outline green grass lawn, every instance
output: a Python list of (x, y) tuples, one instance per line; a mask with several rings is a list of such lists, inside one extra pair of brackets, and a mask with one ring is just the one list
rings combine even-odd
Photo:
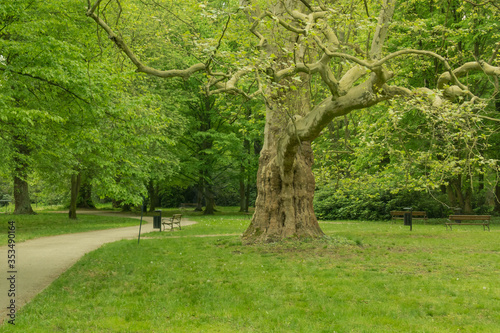
[(90, 231), (115, 228), (129, 226), (137, 225), (141, 222), (137, 219), (127, 218), (102, 216), (78, 214), (76, 220), (70, 220), (67, 213), (55, 213), (41, 212), (36, 215), (0, 215), (0, 224), (2, 227), (0, 233), (1, 236), (0, 245), (7, 245), (7, 222), (13, 220), (16, 222), (16, 242), (20, 242), (31, 239), (47, 236)]
[(0, 327), (1, 332), (277, 332), (500, 332), (500, 288), (498, 284), (500, 272), (500, 226), (493, 224), (491, 232), (484, 232), (480, 226), (459, 226), (448, 232), (443, 225), (414, 225), (412, 232), (400, 222), (360, 222), (320, 223), (327, 236), (325, 240), (251, 246), (243, 246), (238, 236), (193, 237), (197, 235), (242, 234), (249, 222), (247, 218), (235, 215), (221, 214), (215, 217), (191, 216), (199, 224), (184, 227), (182, 231), (149, 233), (138, 245), (136, 241), (122, 241), (110, 244), (88, 254), (25, 307), (18, 312), (15, 327), (5, 324)]

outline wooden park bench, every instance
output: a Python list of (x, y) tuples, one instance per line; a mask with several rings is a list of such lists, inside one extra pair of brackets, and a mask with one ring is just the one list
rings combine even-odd
[[(428, 218), (426, 212), (424, 211), (412, 211), (412, 219), (422, 219), (426, 222)], [(404, 214), (409, 212), (407, 211), (392, 211), (390, 212), (392, 220), (399, 219), (404, 219)]]
[(179, 208), (180, 208), (181, 211), (184, 211), (186, 209), (191, 208), (195, 209), (198, 205), (197, 203), (181, 203)]
[[(483, 230), (486, 230), (486, 226), (488, 229), (488, 231), (490, 231), (489, 224), (490, 224), (491, 216), (489, 215), (450, 215), (448, 219), (450, 222), (445, 223), (447, 229), (449, 227), (451, 231), (452, 229), (452, 225), (481, 225), (483, 226)], [(462, 223), (462, 221), (484, 221), (482, 222), (472, 222)]]
[(162, 230), (165, 230), (168, 225), (170, 227), (170, 231), (172, 231), (174, 227), (174, 225), (178, 225), (178, 226), (181, 231), (181, 219), (182, 215), (180, 214), (175, 214), (171, 217), (168, 217), (162, 218), (162, 224), (164, 229)]

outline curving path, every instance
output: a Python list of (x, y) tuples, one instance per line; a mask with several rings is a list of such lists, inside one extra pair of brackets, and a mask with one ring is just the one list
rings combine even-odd
[[(138, 239), (139, 226), (118, 228), (37, 238), (20, 243), (16, 243), (16, 251), (15, 298), (16, 311), (53, 282), (60, 275), (80, 259), (83, 255), (96, 249), (107, 243), (125, 239)], [(9, 291), (10, 283), (8, 279), (11, 275), (7, 266), (7, 246), (0, 246), (0, 267), (1, 271), (0, 286), (0, 324), (6, 319), (9, 311), (7, 307), (10, 303)], [(95, 214), (113, 216), (122, 216), (140, 219), (140, 216), (124, 215), (112, 212), (78, 211), (78, 214)], [(153, 218), (145, 216), (143, 220), (141, 235), (153, 231), (152, 224)], [(195, 222), (182, 219), (182, 226), (195, 224)]]

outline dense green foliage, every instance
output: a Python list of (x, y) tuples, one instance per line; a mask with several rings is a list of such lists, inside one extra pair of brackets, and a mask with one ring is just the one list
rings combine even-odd
[(390, 212), (394, 210), (399, 211), (406, 207), (410, 207), (416, 211), (426, 211), (427, 215), (432, 218), (440, 218), (454, 213), (452, 209), (447, 209), (441, 204), (439, 200), (447, 200), (441, 196), (437, 198), (431, 197), (426, 192), (412, 191), (402, 191), (396, 194), (389, 191), (377, 192), (377, 188), (370, 188), (347, 190), (340, 191), (333, 188), (326, 187), (322, 187), (315, 194), (314, 208), (318, 218), (324, 220), (382, 220), (391, 218)]
[[(412, 206), (436, 216), (444, 216), (456, 209), (466, 213), (500, 213), (498, 165), (498, 122), (493, 120), (498, 118), (499, 104), (498, 85), (479, 71), (467, 72), (467, 84), (474, 93), (484, 99), (483, 103), (471, 105), (460, 100), (446, 102), (438, 107), (424, 94), (401, 100), (393, 101), (351, 114), (332, 123), (324, 136), (315, 141), (316, 174), (320, 191), (314, 205), (320, 209), (319, 216), (340, 218), (353, 217), (376, 219), (387, 215), (389, 210)], [(491, 2), (480, 5), (462, 1), (402, 1), (396, 11), (388, 44), (390, 51), (406, 49), (432, 50), (444, 55), (457, 68), (469, 61), (482, 60), (497, 64), (499, 60), (498, 47), (500, 10)], [(424, 56), (411, 56), (398, 60), (395, 82), (408, 86), (435, 89), (440, 75), (444, 70), (440, 61)]]
[[(201, 185), (201, 194), (206, 196), (203, 186), (210, 186), (208, 193), (215, 197), (230, 187), (232, 193), (238, 195), (239, 178), (247, 194), (253, 192), (256, 155), (251, 147), (259, 136), (258, 115), (249, 111), (257, 103), (221, 96), (211, 102), (199, 88), (203, 75), (186, 82), (180, 80), (168, 81), (132, 74), (132, 66), (113, 46), (103, 40), (102, 34), (85, 16), (80, 2), (68, 0), (52, 4), (36, 3), (30, 1), (2, 2), (0, 21), (0, 109), (0, 121), (2, 149), (0, 153), (0, 174), (9, 182), (19, 173), (18, 166), (25, 166), (25, 173), (19, 176), (30, 184), (31, 199), (46, 203), (68, 202), (71, 176), (80, 175), (86, 198), (78, 202), (111, 198), (118, 204), (136, 204), (148, 196), (153, 207), (161, 203), (157, 200), (174, 185), (181, 191)], [(121, 22), (123, 35), (130, 40), (130, 46), (153, 66), (174, 68), (183, 67), (214, 50), (221, 31), (213, 28), (222, 25), (226, 19), (224, 4), (205, 9), (196, 2), (186, 2), (157, 10), (166, 4), (131, 2), (118, 9), (115, 3), (109, 3), (106, 20)], [(223, 48), (235, 48), (237, 36), (233, 33)], [(4, 194), (12, 193), (12, 188), (7, 188)], [(228, 53), (221, 49), (220, 57)], [(177, 202), (194, 200), (183, 198)]]

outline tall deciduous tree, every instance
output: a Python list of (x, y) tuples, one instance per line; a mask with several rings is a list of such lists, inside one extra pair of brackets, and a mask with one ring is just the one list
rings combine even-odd
[[(380, 7), (369, 2), (340, 2), (330, 5), (322, 1), (293, 0), (239, 1), (239, 7), (248, 16), (249, 30), (256, 38), (255, 50), (243, 61), (235, 61), (224, 68), (216, 60), (223, 47), (223, 42), (207, 50), (207, 60), (191, 64), (185, 69), (158, 70), (144, 63), (121, 36), (115, 32), (100, 10), (100, 0), (88, 4), (87, 15), (108, 33), (109, 38), (123, 51), (137, 68), (138, 72), (165, 78), (178, 77), (185, 78), (202, 71), (210, 77), (210, 83), (206, 88), (209, 94), (226, 93), (239, 93), (249, 98), (259, 95), (264, 96), (266, 103), (266, 124), (257, 180), (258, 194), (255, 213), (244, 237), (249, 242), (279, 240), (288, 237), (319, 237), (323, 235), (313, 211), (314, 182), (311, 143), (334, 118), (346, 115), (354, 110), (363, 109), (400, 96), (410, 97), (418, 93), (434, 100), (437, 106), (443, 99), (428, 89), (417, 90), (394, 79), (397, 73), (397, 62), (401, 57), (419, 55), (435, 59), (442, 64), (443, 72), (439, 77), (436, 88), (447, 98), (473, 104), (479, 100), (459, 78), (472, 71), (480, 71), (494, 78), (500, 76), (500, 68), (487, 63), (486, 59), (469, 62), (454, 70), (444, 57), (432, 51), (421, 49), (402, 49), (387, 53), (385, 48), (390, 26), (396, 7), (396, 0), (383, 0)], [(327, 89), (328, 95), (319, 102), (312, 104), (310, 87), (316, 77)], [(244, 78), (252, 78), (257, 84), (254, 90), (245, 90)], [(377, 18), (374, 23), (369, 13), (377, 9)], [(222, 34), (226, 31), (227, 25), (219, 27)]]
[[(56, 2), (38, 2), (27, 0), (14, 1), (1, 1), (0, 9), (0, 126), (2, 153), (6, 158), (1, 161), (3, 170), (9, 168), (14, 185), (15, 213), (32, 213), (28, 187), (30, 178), (34, 175), (53, 184), (63, 184), (72, 194), (69, 216), (76, 219), (76, 201), (82, 174), (92, 172), (96, 195), (113, 197), (128, 203), (139, 203), (152, 168), (161, 169), (167, 173), (176, 162), (168, 153), (168, 149), (172, 144), (173, 132), (170, 127), (174, 113), (165, 118), (166, 101), (149, 89), (148, 80), (129, 74), (130, 68), (122, 63), (123, 55), (114, 51), (111, 44), (101, 45), (99, 35), (95, 34), (91, 21), (79, 14), (79, 2), (71, 0)], [(154, 153), (149, 148), (156, 144), (158, 148)]]

